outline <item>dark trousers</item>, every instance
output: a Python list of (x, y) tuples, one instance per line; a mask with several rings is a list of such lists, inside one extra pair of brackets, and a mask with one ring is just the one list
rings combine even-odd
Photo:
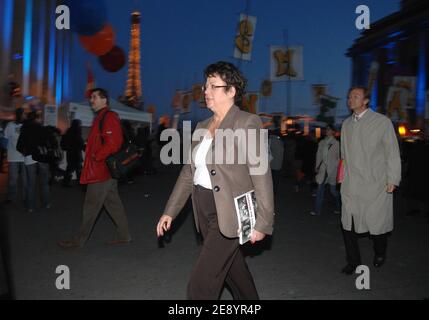
[(219, 298), (225, 283), (225, 281), (232, 293), (234, 299), (239, 300), (255, 300), (259, 299), (254, 282), (241, 251), (238, 238), (227, 238), (222, 235), (219, 229), (213, 191), (199, 186), (195, 186), (195, 203), (199, 221), (199, 225), (203, 238), (203, 244), (201, 252), (197, 261), (192, 271), (188, 286), (187, 293), (188, 299), (197, 300), (215, 300)]
[[(360, 252), (359, 250), (358, 239), (359, 235), (355, 232), (354, 227), (354, 221), (352, 221), (352, 229), (353, 230), (349, 231), (342, 229), (344, 239), (347, 258), (347, 262), (348, 264), (356, 266), (361, 264)], [(372, 239), (374, 252), (376, 256), (385, 256), (387, 248), (387, 234), (373, 235), (369, 235)]]
[(83, 209), (83, 219), (82, 224), (78, 232), (74, 237), (73, 240), (83, 246), (86, 241), (89, 237), (98, 216), (102, 208), (104, 207), (116, 225), (118, 232), (118, 240), (131, 240), (128, 226), (128, 222), (123, 205), (118, 192), (117, 180), (110, 179), (106, 181), (90, 184), (88, 184)]
[(77, 181), (79, 182), (81, 171), (82, 167), (80, 162), (69, 162), (68, 161), (66, 170), (64, 174), (64, 178), (63, 183), (64, 185), (68, 185), (70, 183), (73, 172), (76, 172)]
[(280, 174), (280, 170), (271, 170), (272, 174), (273, 188), (274, 194), (278, 194), (277, 193), (279, 189), (280, 179), (281, 178)]

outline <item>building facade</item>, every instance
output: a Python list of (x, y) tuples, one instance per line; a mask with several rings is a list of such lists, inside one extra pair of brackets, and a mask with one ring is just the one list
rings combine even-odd
[[(1, 0), (0, 5), (0, 62), (0, 85), (2, 89), (0, 93), (0, 106), (4, 109), (12, 109), (21, 104), (32, 99), (36, 99), (44, 103), (59, 105), (68, 99), (69, 94), (71, 30), (57, 30), (55, 23), (58, 16), (55, 9), (61, 4), (56, 0)], [(11, 93), (11, 88), (15, 87), (15, 95)]]
[(354, 44), (349, 48), (346, 54), (352, 61), (352, 77), (351, 82), (352, 86), (364, 86), (370, 89), (371, 95), (371, 108), (387, 115), (397, 122), (402, 122), (415, 127), (422, 127), (424, 119), (429, 119), (429, 100), (428, 81), (429, 65), (428, 61), (429, 53), (429, 0), (403, 0), (399, 11), (371, 24), (369, 29), (364, 31), (361, 37), (355, 40)]

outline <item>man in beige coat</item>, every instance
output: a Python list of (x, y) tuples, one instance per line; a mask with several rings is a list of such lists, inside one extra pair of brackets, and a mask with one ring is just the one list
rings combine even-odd
[(381, 267), (385, 261), (387, 245), (387, 233), (393, 230), (393, 192), (399, 184), (401, 176), (401, 163), (397, 138), (391, 120), (385, 116), (368, 109), (369, 97), (364, 87), (352, 87), (349, 92), (348, 103), (353, 114), (343, 122), (341, 134), (341, 156), (344, 161), (344, 180), (341, 187), (342, 207), (342, 225), (347, 257), (347, 264), (341, 272), (348, 274), (353, 274), (357, 266), (361, 264), (357, 235), (361, 233), (369, 233), (373, 240), (375, 255), (373, 263), (375, 267)]
[[(256, 222), (251, 237), (251, 244), (262, 240), (267, 235), (272, 234), (274, 213), (272, 177), (268, 161), (268, 135), (262, 135), (262, 123), (258, 116), (242, 111), (233, 103), (241, 97), (246, 82), (236, 67), (226, 62), (218, 62), (207, 67), (205, 71), (206, 81), (204, 90), (207, 107), (214, 113), (212, 117), (198, 124), (192, 138), (191, 149), (192, 153), (191, 162), (184, 165), (157, 226), (157, 236), (163, 236), (165, 231), (170, 229), (172, 221), (183, 207), (188, 198), (192, 195), (195, 223), (197, 230), (203, 235), (203, 247), (191, 275), (188, 285), (187, 295), (189, 299), (202, 299), (207, 300), (218, 299), (225, 282), (231, 290), (234, 299), (259, 299), (254, 282), (240, 249), (238, 234), (239, 225), (234, 202), (234, 198), (252, 190), (255, 191), (257, 206)], [(229, 139), (232, 132), (234, 139)], [(225, 141), (223, 134), (227, 136)]]
[(335, 137), (335, 126), (328, 124), (326, 127), (326, 137), (319, 142), (316, 158), (316, 162), (315, 169), (316, 175), (315, 179), (318, 185), (316, 199), (315, 209), (309, 213), (314, 216), (321, 216), (324, 196), (325, 185), (329, 184), (330, 191), (335, 201), (335, 209), (334, 213), (340, 214), (340, 205), (339, 194), (337, 190), (337, 172), (340, 155), (340, 150), (339, 143)]

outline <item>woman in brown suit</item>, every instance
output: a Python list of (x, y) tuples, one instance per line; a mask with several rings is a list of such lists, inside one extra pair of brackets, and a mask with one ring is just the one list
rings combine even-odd
[(230, 63), (221, 61), (208, 66), (205, 71), (206, 83), (203, 88), (207, 107), (213, 112), (213, 116), (198, 124), (192, 138), (191, 151), (192, 155), (190, 163), (184, 165), (157, 226), (157, 237), (163, 236), (165, 231), (169, 230), (173, 221), (191, 194), (194, 213), (195, 225), (203, 237), (203, 246), (188, 283), (187, 293), (188, 299), (202, 299), (207, 300), (218, 299), (225, 283), (231, 289), (234, 299), (259, 299), (254, 282), (241, 251), (238, 238), (239, 226), (234, 202), (234, 198), (252, 190), (255, 191), (257, 210), (255, 223), (250, 242), (253, 244), (264, 239), (265, 235), (271, 235), (273, 230), (274, 211), (272, 178), (268, 160), (268, 134), (262, 127), (262, 122), (258, 116), (240, 110), (234, 103), (241, 100), (245, 87), (246, 81), (236, 67)]

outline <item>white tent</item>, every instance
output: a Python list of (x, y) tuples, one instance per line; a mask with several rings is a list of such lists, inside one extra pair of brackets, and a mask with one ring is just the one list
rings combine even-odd
[[(110, 99), (109, 104), (110, 109), (116, 112), (119, 116), (121, 120), (127, 120), (148, 123), (151, 127), (152, 121), (152, 114), (129, 107), (113, 99)], [(70, 120), (76, 119), (80, 119), (83, 127), (90, 127), (94, 118), (94, 114), (88, 102), (77, 103), (75, 102), (70, 102), (69, 107)]]

